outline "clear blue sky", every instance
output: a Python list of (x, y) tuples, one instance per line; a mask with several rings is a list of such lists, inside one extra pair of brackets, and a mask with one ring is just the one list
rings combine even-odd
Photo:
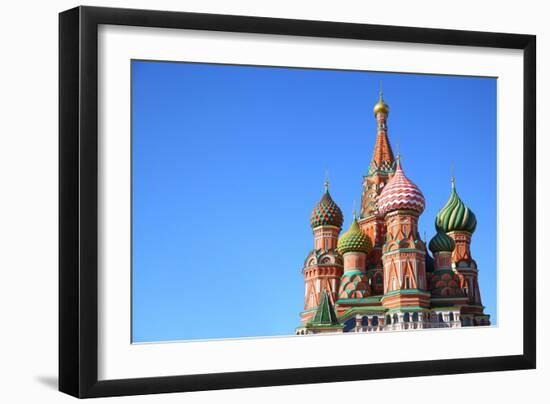
[(325, 170), (329, 169), (332, 195), (345, 214), (344, 229), (349, 226), (354, 200), (360, 201), (362, 176), (368, 167), (377, 131), (372, 109), (377, 100), (380, 79), (383, 83), (385, 101), (390, 105), (389, 134), (394, 150), (398, 141), (405, 173), (422, 189), (428, 203), (418, 228), (430, 238), (434, 235), (434, 217), (450, 196), (450, 165), (454, 162), (458, 194), (478, 217), (478, 227), (473, 237), (472, 252), (478, 263), (483, 304), (496, 322), (496, 79), (402, 74), (132, 61), (133, 155), (133, 342), (212, 338), (289, 335), (299, 323), (299, 313), (303, 308), (304, 285), (301, 271), (305, 257), (314, 245), (308, 219), (312, 209), (322, 195)]

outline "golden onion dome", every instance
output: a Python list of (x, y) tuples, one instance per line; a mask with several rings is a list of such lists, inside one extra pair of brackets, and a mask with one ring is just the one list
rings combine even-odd
[(384, 102), (383, 97), (381, 91), (380, 94), (379, 101), (375, 104), (374, 109), (374, 114), (376, 117), (378, 113), (383, 113), (387, 115), (389, 112), (389, 106)]

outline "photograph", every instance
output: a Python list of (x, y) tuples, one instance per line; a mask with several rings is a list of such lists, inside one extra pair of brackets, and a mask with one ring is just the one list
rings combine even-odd
[(550, 149), (550, 78), (550, 26), (543, 2), (457, 2), (395, 0), (389, 3), (230, 0), (142, 1), (93, 0), (89, 6), (71, 0), (49, 1), (3, 3), (3, 116), (1, 226), (2, 323), (0, 404), (68, 404), (87, 399), (112, 404), (263, 404), (340, 403), (347, 401), (465, 404), (525, 401), (526, 397), (545, 397), (550, 373), (550, 323), (544, 320), (550, 297), (539, 288), (550, 282), (543, 251), (550, 242), (550, 198), (545, 151)]
[(466, 327), (498, 327), (497, 264), (497, 77), (205, 63), (170, 60), (131, 60), (131, 332), (133, 344), (259, 337), (292, 337), (338, 333), (421, 332), (426, 330), (441, 331)]

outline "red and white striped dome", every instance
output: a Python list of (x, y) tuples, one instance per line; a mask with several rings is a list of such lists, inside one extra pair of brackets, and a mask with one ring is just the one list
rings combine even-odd
[(380, 213), (384, 215), (392, 211), (399, 210), (411, 210), (421, 214), (425, 207), (425, 200), (423, 195), (419, 188), (410, 180), (405, 175), (402, 169), (399, 160), (394, 175), (384, 188), (381, 193), (378, 199), (378, 208)]

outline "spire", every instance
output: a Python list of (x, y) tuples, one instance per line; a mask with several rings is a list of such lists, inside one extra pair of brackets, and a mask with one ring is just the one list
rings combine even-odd
[(325, 183), (324, 181), (325, 192), (328, 193), (329, 191), (329, 183), (328, 174), (328, 170), (326, 170), (325, 173)]
[(370, 170), (369, 175), (375, 171), (380, 169), (385, 170), (391, 170), (395, 161), (394, 156), (386, 131), (379, 131), (377, 135), (372, 157), (371, 162)]
[(336, 314), (332, 305), (330, 301), (329, 295), (326, 289), (324, 289), (322, 294), (320, 303), (312, 320), (311, 323), (312, 326), (334, 326), (339, 324)]
[(381, 87), (380, 86), (379, 102), (375, 105), (374, 110), (377, 121), (377, 135), (369, 170), (369, 175), (377, 171), (392, 171), (394, 162), (394, 156), (387, 134), (386, 118), (389, 112), (389, 107), (384, 101)]

